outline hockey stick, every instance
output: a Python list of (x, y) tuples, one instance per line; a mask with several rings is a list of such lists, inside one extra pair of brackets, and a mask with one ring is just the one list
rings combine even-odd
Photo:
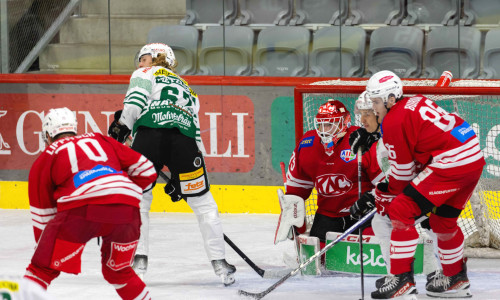
[[(363, 233), (363, 229), (362, 225), (359, 229), (359, 240), (360, 262), (360, 267), (361, 289), (361, 300), (364, 300), (364, 270), (363, 249), (363, 236), (362, 231)], [(360, 199), (362, 194), (361, 180), (362, 174), (362, 151), (361, 147), (359, 147), (357, 153), (357, 160), (358, 182), (358, 199)]]
[(374, 209), (366, 215), (333, 241), (328, 244), (320, 251), (316, 253), (303, 263), (299, 265), (299, 267), (287, 274), (274, 284), (265, 290), (261, 292), (255, 293), (248, 292), (243, 290), (239, 290), (237, 294), (257, 299), (261, 299), (265, 296), (271, 292), (291, 277), (295, 275), (300, 271), (335, 245), (347, 236), (353, 232), (358, 229), (366, 222), (372, 218), (376, 212), (376, 209)]
[[(273, 272), (268, 270), (268, 271), (264, 270), (259, 267), (246, 255), (224, 234), (223, 233), (224, 239), (229, 246), (254, 270), (257, 274), (263, 278), (275, 278), (281, 276), (282, 276), (283, 271), (288, 271), (286, 270), (277, 271)], [(160, 170), (159, 175), (166, 183), (167, 185), (170, 181), (170, 178), (164, 173)]]
[(251, 260), (224, 234), (224, 239), (229, 246), (250, 266), (253, 270), (263, 278), (265, 277), (265, 273), (266, 271), (260, 268)]

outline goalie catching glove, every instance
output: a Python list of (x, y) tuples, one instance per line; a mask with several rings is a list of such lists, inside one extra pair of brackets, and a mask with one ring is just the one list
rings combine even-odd
[(375, 208), (375, 198), (371, 191), (366, 191), (350, 208), (350, 213), (352, 217), (359, 220), (360, 219), (365, 215)]
[(114, 116), (114, 120), (109, 127), (108, 131), (108, 135), (112, 137), (114, 139), (121, 143), (124, 143), (127, 137), (130, 135), (131, 131), (126, 125), (119, 124), (118, 122), (121, 116), (122, 112), (122, 110), (120, 110), (115, 112)]
[(285, 195), (281, 189), (279, 189), (278, 193), (281, 209), (281, 213), (279, 218), (278, 225), (276, 230), (274, 244), (277, 244), (287, 239), (291, 234), (294, 229), (293, 226), (300, 227), (304, 226), (305, 214), (305, 205), (304, 201), (301, 197), (294, 195)]
[(349, 144), (351, 147), (351, 151), (356, 154), (358, 150), (361, 146), (362, 151), (362, 155), (363, 154), (370, 149), (371, 145), (376, 142), (380, 138), (378, 133), (374, 132), (375, 133), (370, 133), (364, 128), (360, 128), (350, 134), (349, 139)]

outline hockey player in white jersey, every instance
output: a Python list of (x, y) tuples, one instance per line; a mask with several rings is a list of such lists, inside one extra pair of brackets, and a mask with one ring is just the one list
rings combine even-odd
[[(132, 148), (145, 156), (153, 162), (158, 173), (165, 165), (171, 171), (171, 179), (165, 189), (174, 202), (185, 199), (197, 217), (206, 252), (216, 274), (226, 286), (234, 283), (234, 273), (237, 269), (225, 261), (225, 249), (222, 226), (216, 203), (211, 193), (203, 156), (200, 149), (202, 149), (198, 114), (200, 107), (198, 96), (176, 72), (177, 61), (171, 48), (167, 45), (159, 43), (144, 45), (137, 57), (138, 68), (132, 75), (122, 111), (115, 112), (115, 120), (109, 128), (109, 134), (120, 142), (124, 142), (131, 132), (133, 137)], [(141, 209), (142, 224), (140, 241), (134, 262), (136, 272), (144, 274), (147, 269), (149, 218), (149, 212), (152, 200), (152, 191), (144, 193)]]

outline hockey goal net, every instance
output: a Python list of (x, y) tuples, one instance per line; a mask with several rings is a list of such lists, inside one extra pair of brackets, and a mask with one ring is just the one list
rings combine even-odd
[[(435, 87), (437, 80), (403, 80), (405, 96), (421, 94), (433, 100), (449, 112), (455, 112), (472, 125), (480, 140), (480, 145), (487, 163), (483, 171), (482, 177), (473, 195), (459, 218), (459, 224), (466, 238), (466, 252), (467, 256), (486, 257), (500, 257), (500, 201), (500, 81), (462, 80), (453, 81), (449, 87)], [(295, 138), (297, 144), (305, 132), (314, 128), (314, 119), (320, 105), (332, 98), (340, 100), (350, 112), (354, 125), (360, 126), (359, 119), (354, 114), (354, 104), (359, 95), (365, 88), (367, 79), (347, 79), (316, 82), (311, 84), (296, 86), (294, 93), (295, 119)], [(308, 226), (311, 226), (317, 208), (315, 190), (306, 202), (306, 215)]]

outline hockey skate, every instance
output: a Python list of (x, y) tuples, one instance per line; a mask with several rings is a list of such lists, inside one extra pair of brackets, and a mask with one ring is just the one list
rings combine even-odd
[(135, 255), (133, 265), (132, 267), (136, 273), (141, 279), (141, 281), (144, 277), (144, 276), (147, 271), (148, 260), (148, 256), (146, 255)]
[(442, 280), (442, 279), (444, 276), (441, 269), (439, 269), (437, 270), (432, 272), (428, 274), (427, 273), (426, 279), (427, 277), (426, 290), (427, 290), (430, 285), (431, 285), (434, 280)]
[(230, 264), (224, 259), (221, 259), (217, 260), (212, 260), (211, 262), (214, 269), (215, 274), (221, 278), (222, 282), (225, 286), (229, 286), (235, 282), (234, 275), (236, 271), (236, 270), (235, 266)]
[(387, 274), (389, 275), (386, 275), (376, 280), (375, 283), (376, 288), (379, 289), (386, 281), (391, 280), (391, 278), (394, 276), (391, 274)]
[(389, 276), (377, 290), (371, 293), (372, 299), (390, 299), (413, 300), (417, 300), (416, 296), (417, 292), (412, 272), (408, 272), (406, 273)]
[(461, 271), (455, 275), (449, 277), (442, 274), (440, 276), (436, 276), (426, 285), (427, 295), (431, 297), (446, 298), (468, 298), (473, 297), (469, 289), (470, 287), (470, 283), (467, 275), (466, 264), (465, 260)]

